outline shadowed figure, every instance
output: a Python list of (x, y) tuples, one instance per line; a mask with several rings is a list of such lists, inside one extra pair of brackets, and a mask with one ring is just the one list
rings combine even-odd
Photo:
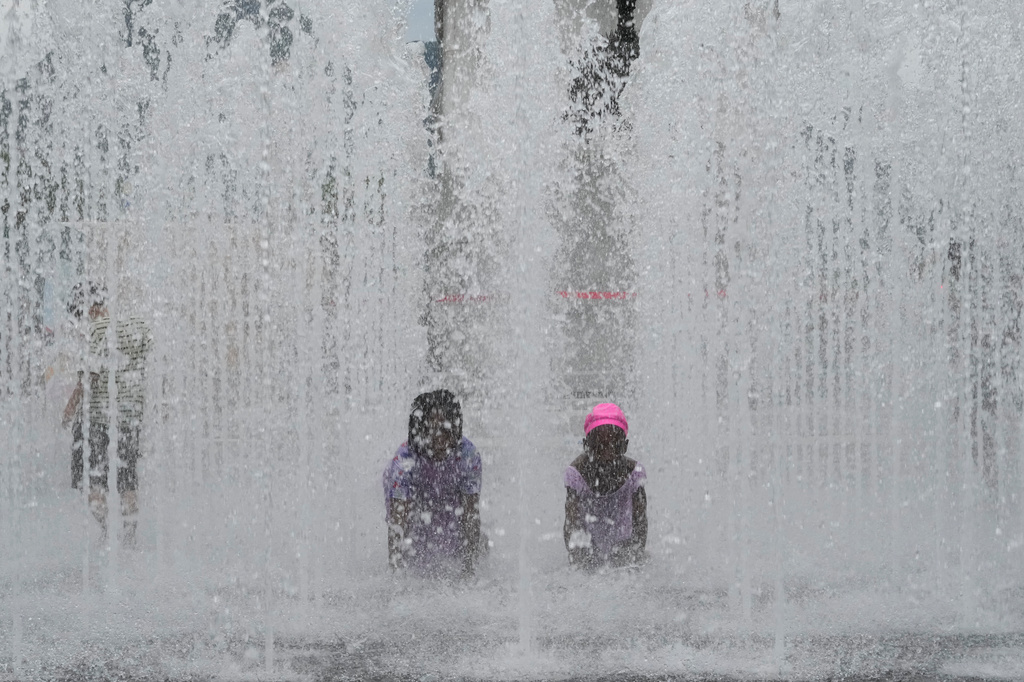
[[(146, 357), (152, 346), (151, 332), (145, 321), (134, 316), (119, 320), (113, 325), (106, 307), (105, 292), (101, 285), (90, 283), (87, 287), (77, 286), (72, 292), (67, 311), (79, 321), (87, 311), (89, 326), (89, 425), (86, 434), (84, 424), (84, 378), (87, 370), (79, 370), (78, 382), (64, 410), (62, 424), (72, 427), (72, 486), (77, 488), (85, 477), (85, 437), (89, 444), (88, 471), (90, 510), (100, 524), (104, 541), (107, 535), (107, 503), (111, 420), (116, 420), (117, 430), (116, 457), (116, 478), (123, 519), (123, 544), (129, 548), (135, 546), (138, 508), (138, 485), (137, 462), (141, 455), (140, 447), (144, 405)], [(114, 413), (111, 414), (109, 370), (114, 367)], [(115, 357), (111, 360), (107, 334), (113, 326)]]
[(419, 395), (413, 403), (409, 421), (408, 441), (402, 444), (384, 472), (384, 488), (388, 537), (389, 563), (392, 569), (409, 568), (428, 576), (471, 575), (484, 548), (480, 528), (479, 501), (482, 472), (481, 459), (472, 443), (462, 436), (462, 419), (461, 406), (450, 391), (440, 390)]
[(591, 571), (604, 565), (616, 567), (638, 565), (646, 559), (647, 522), (646, 472), (638, 462), (625, 456), (628, 448), (628, 425), (622, 411), (613, 403), (598, 404), (585, 420), (584, 453), (575, 459), (563, 474), (566, 491), (564, 540), (571, 565)]

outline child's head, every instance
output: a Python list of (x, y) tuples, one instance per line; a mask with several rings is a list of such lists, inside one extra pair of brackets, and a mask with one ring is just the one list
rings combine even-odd
[(91, 318), (100, 314), (105, 304), (106, 293), (102, 284), (95, 282), (75, 284), (70, 293), (67, 308), (68, 312), (77, 320), (81, 320), (84, 314), (88, 314)]
[(409, 421), (409, 430), (408, 445), (415, 451), (434, 459), (442, 460), (454, 453), (462, 438), (462, 419), (461, 406), (453, 394), (449, 391), (443, 389), (418, 395), (413, 403)]
[(584, 426), (585, 434), (584, 444), (587, 452), (599, 461), (609, 461), (626, 453), (628, 446), (628, 423), (622, 411), (617, 405), (610, 403), (604, 403), (596, 406), (586, 418)]

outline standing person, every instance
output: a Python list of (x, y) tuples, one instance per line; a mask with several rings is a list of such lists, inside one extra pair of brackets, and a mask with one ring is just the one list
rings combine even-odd
[(575, 459), (565, 471), (564, 482), (566, 489), (564, 540), (571, 564), (591, 571), (603, 565), (618, 567), (640, 564), (644, 560), (648, 528), (645, 469), (637, 462), (625, 456), (628, 446), (628, 423), (621, 409), (611, 402), (596, 405), (584, 421), (584, 453)]
[(445, 389), (419, 395), (413, 402), (409, 421), (407, 442), (402, 444), (386, 468), (383, 478), (388, 536), (389, 565), (394, 569), (409, 567), (422, 574), (436, 576), (459, 574), (472, 575), (481, 552), (479, 501), (482, 474), (481, 459), (472, 443), (462, 435), (462, 413), (460, 404), (452, 393)]
[[(107, 532), (107, 506), (110, 430), (109, 366), (114, 365), (116, 418), (118, 436), (117, 449), (117, 484), (123, 518), (123, 545), (134, 546), (137, 527), (138, 497), (137, 461), (141, 455), (140, 448), (145, 388), (145, 361), (152, 345), (151, 331), (145, 321), (134, 316), (118, 320), (115, 335), (116, 354), (113, 363), (110, 358), (110, 346), (107, 336), (111, 323), (102, 286), (90, 282), (87, 292), (79, 285), (73, 291), (68, 310), (80, 321), (86, 309), (89, 321), (89, 374), (90, 387), (88, 439), (90, 452), (88, 473), (90, 509), (100, 525), (105, 540)], [(84, 477), (83, 381), (86, 371), (79, 371), (79, 381), (64, 411), (64, 425), (73, 424), (72, 471), (73, 486), (77, 487)]]

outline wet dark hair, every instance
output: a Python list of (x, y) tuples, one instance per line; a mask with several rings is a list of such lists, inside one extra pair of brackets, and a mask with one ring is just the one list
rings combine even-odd
[(444, 389), (420, 394), (414, 399), (409, 419), (408, 438), (408, 446), (415, 450), (417, 445), (423, 443), (429, 437), (428, 430), (428, 421), (433, 412), (439, 412), (445, 420), (451, 423), (456, 442), (460, 442), (462, 438), (462, 412), (460, 403), (452, 392)]
[(80, 320), (86, 312), (95, 306), (104, 306), (106, 294), (105, 288), (102, 284), (95, 282), (89, 282), (87, 283), (78, 283), (72, 288), (67, 305), (67, 309), (70, 315)]

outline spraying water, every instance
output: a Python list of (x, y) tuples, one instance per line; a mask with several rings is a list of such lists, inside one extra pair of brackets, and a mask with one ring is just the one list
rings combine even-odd
[[(132, 674), (285, 675), (326, 668), (489, 677), (654, 673), (860, 675), (899, 668), (899, 647), (917, 648), (920, 669), (952, 671), (928, 642), (973, 633), (994, 639), (1020, 630), (1018, 556), (1024, 544), (1021, 341), (1024, 227), (1020, 172), (1022, 16), (1014, 3), (821, 3), (756, 0), (741, 2), (440, 2), (436, 44), (404, 44), (406, 5), (352, 8), (277, 0), (261, 3), (1, 4), (0, 66), (0, 429), (0, 670), (49, 677), (107, 656)], [(378, 476), (401, 439), (411, 397), (438, 386), (457, 391), (485, 466), (482, 519), (493, 548), (473, 584), (423, 584), (389, 576)], [(101, 281), (110, 293), (112, 323), (137, 315), (151, 326), (141, 447), (137, 548), (122, 547), (115, 467), (110, 467), (107, 540), (68, 475), (71, 435), (59, 418), (90, 349), (65, 311), (73, 285)], [(568, 570), (562, 541), (561, 470), (578, 452), (584, 413), (603, 401), (617, 401), (630, 418), (634, 449), (649, 470), (650, 562), (640, 573), (610, 571), (587, 579)], [(862, 655), (848, 651), (866, 633), (890, 642)], [(108, 655), (133, 649), (157, 652), (146, 658)]]

